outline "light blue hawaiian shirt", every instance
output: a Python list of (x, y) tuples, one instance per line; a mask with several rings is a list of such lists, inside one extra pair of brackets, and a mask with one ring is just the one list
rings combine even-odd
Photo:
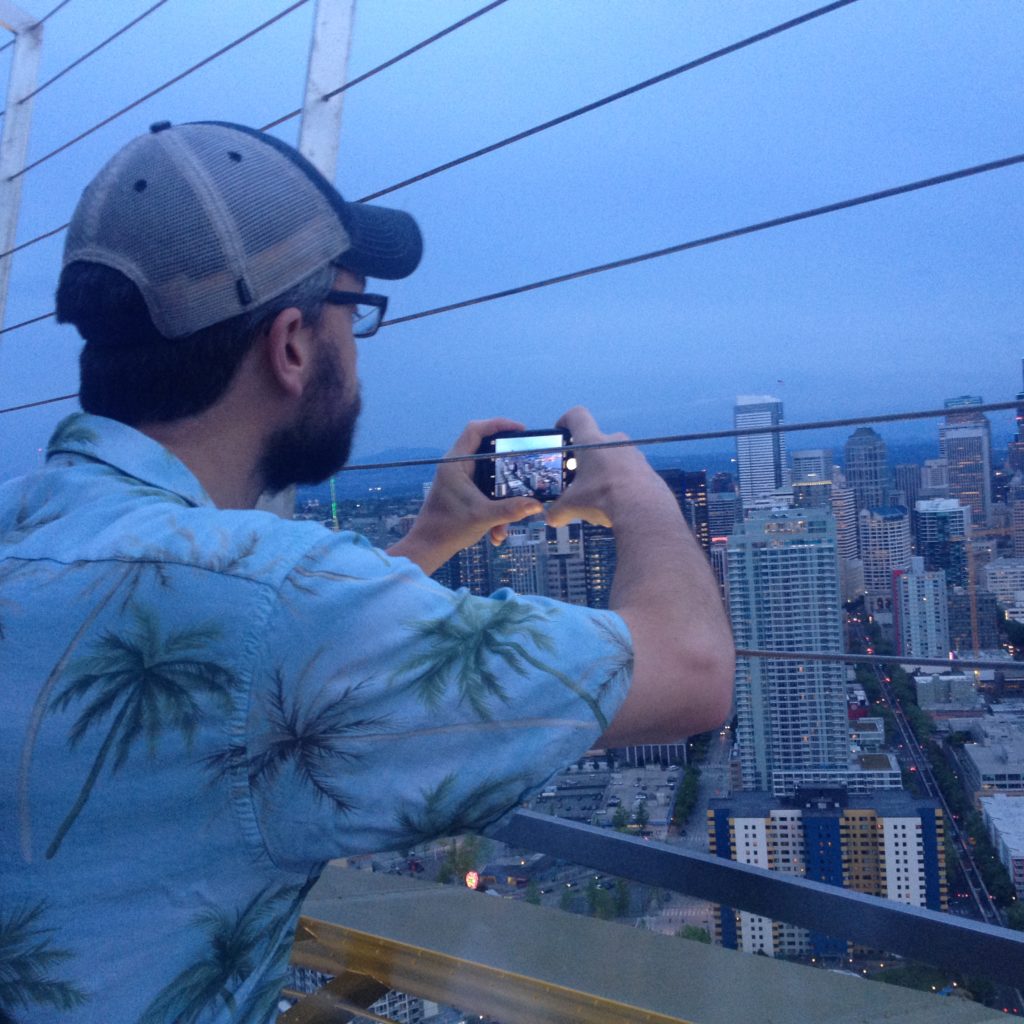
[(633, 649), (618, 615), (500, 591), (488, 599), (448, 591), (406, 559), (389, 557), (360, 537), (253, 511), (218, 510), (183, 463), (146, 436), (111, 420), (77, 413), (57, 427), (44, 469), (0, 487), (0, 1020), (167, 1024), (272, 1020), (301, 901), (328, 858), (409, 847), (433, 838), (488, 827), (590, 746), (619, 707), (629, 682)]

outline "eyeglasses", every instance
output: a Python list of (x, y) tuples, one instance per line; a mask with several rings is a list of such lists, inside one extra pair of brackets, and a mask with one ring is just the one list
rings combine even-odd
[(336, 305), (353, 307), (352, 322), (353, 336), (360, 338), (370, 337), (377, 332), (387, 308), (388, 299), (385, 295), (360, 293), (337, 290), (330, 290), (325, 298), (327, 302)]

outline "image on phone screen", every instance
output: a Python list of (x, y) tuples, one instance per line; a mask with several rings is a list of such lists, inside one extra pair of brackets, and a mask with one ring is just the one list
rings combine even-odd
[[(561, 494), (563, 486), (563, 452), (557, 452), (533, 455), (528, 453), (494, 459), (494, 498), (523, 497), (534, 497), (542, 501), (552, 500)], [(495, 453), (548, 448), (560, 446), (565, 442), (561, 432), (544, 435), (497, 437), (494, 442)]]

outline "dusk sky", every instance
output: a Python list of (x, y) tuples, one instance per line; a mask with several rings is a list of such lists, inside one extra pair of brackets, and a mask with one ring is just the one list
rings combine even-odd
[[(769, 393), (783, 399), (788, 422), (938, 407), (946, 397), (968, 393), (1003, 402), (1020, 391), (1024, 341), (1024, 164), (503, 300), (389, 328), (359, 345), (365, 409), (354, 450), (357, 457), (399, 447), (446, 448), (467, 419), (502, 414), (545, 428), (572, 404), (587, 403), (605, 428), (639, 436), (729, 428), (736, 394)], [(391, 296), (390, 316), (407, 314), (1024, 152), (1024, 4), (1017, 0), (861, 0), (838, 11), (382, 199), (417, 216), (427, 241), (421, 269), (407, 281), (370, 283)], [(337, 184), (345, 198), (355, 199), (815, 8), (814, 0), (510, 0), (496, 10), (346, 93)], [(268, 30), (25, 175), (19, 242), (68, 221), (82, 187), (116, 149), (157, 120), (223, 119), (259, 126), (301, 105), (313, 7), (310, 1)], [(34, 160), (280, 11), (286, 0), (169, 0), (159, 11), (36, 97), (30, 151)], [(0, 336), (0, 408), (76, 391), (78, 339), (73, 330), (48, 321)], [(352, 78), (482, 6), (484, 0), (358, 0), (349, 74)], [(153, 0), (72, 0), (45, 25), (41, 82), (151, 5)], [(63, 243), (61, 234), (15, 255), (5, 321), (9, 325), (51, 310)], [(0, 416), (0, 480), (32, 468), (55, 423), (78, 406), (67, 403)], [(886, 440), (937, 436), (936, 422), (879, 427)], [(997, 448), (1009, 437), (1011, 417), (992, 415)], [(843, 440), (793, 434), (789, 449)], [(22, 0), (20, 5), (41, 16), (56, 0)], [(288, 142), (297, 141), (297, 118), (274, 130)], [(0, 54), (4, 82), (11, 56)]]

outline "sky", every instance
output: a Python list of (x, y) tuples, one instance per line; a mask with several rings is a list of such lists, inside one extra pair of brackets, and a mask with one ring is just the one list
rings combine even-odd
[[(359, 345), (364, 404), (354, 457), (413, 447), (445, 450), (468, 419), (504, 415), (544, 428), (575, 403), (589, 405), (604, 428), (638, 437), (730, 428), (735, 395), (769, 393), (783, 400), (787, 423), (930, 408), (965, 392), (1004, 402), (1020, 391), (1024, 342), (1023, 165), (1003, 170), (479, 306), (388, 328)], [(1024, 5), (1018, 0), (859, 0), (854, 4), (380, 200), (415, 214), (425, 235), (425, 259), (411, 279), (370, 284), (390, 295), (389, 315), (400, 316), (1024, 152)], [(353, 200), (815, 8), (815, 3), (784, 0), (511, 0), (346, 93), (336, 185)], [(309, 2), (261, 34), (25, 175), (17, 239), (24, 241), (69, 220), (81, 189), (118, 148), (157, 120), (224, 119), (260, 126), (301, 105), (313, 11)], [(286, 0), (168, 0), (161, 9), (40, 94), (35, 101), (29, 159), (43, 155), (283, 9)], [(76, 391), (78, 335), (50, 320), (0, 336), (0, 408)], [(484, 0), (357, 0), (348, 77), (355, 77), (482, 6)], [(41, 82), (150, 6), (152, 0), (72, 0), (45, 24)], [(56, 236), (14, 256), (5, 325), (51, 310), (64, 236)], [(66, 403), (0, 416), (0, 480), (33, 468), (54, 425), (77, 405)], [(885, 439), (938, 437), (936, 421), (878, 427)], [(841, 443), (850, 431), (789, 435), (789, 449)], [(994, 440), (1001, 448), (1011, 433), (1010, 415), (992, 415)], [(54, 0), (22, 0), (21, 7), (41, 16)], [(297, 141), (297, 118), (274, 131), (289, 143)], [(0, 54), (0, 76), (6, 81), (11, 50)]]

